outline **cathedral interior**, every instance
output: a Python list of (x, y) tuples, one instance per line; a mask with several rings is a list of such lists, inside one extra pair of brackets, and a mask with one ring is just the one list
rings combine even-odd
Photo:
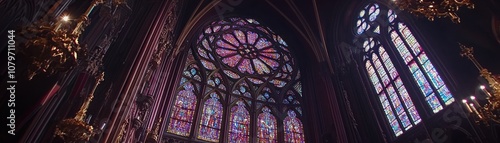
[(1, 142), (64, 142), (157, 143), (226, 142), (243, 143), (248, 142), (339, 143), (453, 143), (457, 142), (488, 143), (500, 142), (500, 2), (496, 0), (314, 0), (307, 1), (281, 0), (0, 0), (0, 45), (2, 56), (2, 90), (1, 103), (2, 127)]

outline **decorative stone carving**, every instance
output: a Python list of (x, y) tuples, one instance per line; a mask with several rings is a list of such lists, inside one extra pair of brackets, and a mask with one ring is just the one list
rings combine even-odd
[(136, 102), (140, 110), (143, 111), (143, 112), (148, 110), (153, 103), (153, 98), (149, 95), (140, 94), (138, 98), (137, 97), (137, 102)]

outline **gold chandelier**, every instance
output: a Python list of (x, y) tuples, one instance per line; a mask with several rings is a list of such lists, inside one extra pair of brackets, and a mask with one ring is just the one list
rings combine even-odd
[(500, 75), (494, 75), (485, 68), (481, 66), (475, 58), (473, 54), (473, 48), (464, 46), (465, 45), (460, 44), (460, 48), (462, 49), (461, 56), (466, 57), (473, 62), (473, 63), (479, 71), (480, 75), (488, 82), (489, 88), (491, 92), (488, 90), (486, 86), (481, 85), (480, 88), (485, 94), (487, 96), (486, 99), (487, 100), (486, 104), (482, 105), (477, 101), (475, 96), (470, 96), (470, 100), (473, 103), (469, 103), (467, 99), (463, 99), (462, 102), (464, 103), (467, 110), (471, 114), (478, 124), (483, 123), (488, 126), (490, 122), (500, 124)]
[(85, 48), (82, 48), (78, 41), (79, 37), (90, 22), (88, 18), (94, 7), (104, 3), (110, 3), (116, 7), (119, 5), (125, 5), (128, 7), (125, 0), (93, 0), (83, 15), (76, 19), (72, 20), (67, 16), (62, 16), (56, 22), (47, 21), (43, 19), (35, 23), (24, 28), (21, 34), (26, 40), (21, 42), (20, 51), (27, 59), (27, 63), (31, 63), (28, 67), (28, 79), (31, 80), (36, 75), (43, 74), (52, 75), (69, 70), (78, 65), (78, 60), (83, 59), (86, 54)]
[(423, 16), (427, 18), (432, 21), (436, 18), (434, 17), (440, 18), (449, 17), (455, 23), (460, 23), (460, 19), (458, 15), (457, 16), (457, 11), (462, 7), (466, 7), (470, 9), (474, 9), (474, 4), (469, 0), (392, 0), (393, 2), (399, 9), (408, 11), (408, 12), (418, 16)]

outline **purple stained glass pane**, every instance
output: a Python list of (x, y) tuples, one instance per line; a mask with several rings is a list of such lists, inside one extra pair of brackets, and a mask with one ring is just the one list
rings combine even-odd
[(231, 44), (237, 47), (241, 45), (240, 44), (232, 34), (225, 34), (222, 36), (224, 37), (222, 38)]
[[(225, 41), (221, 40), (219, 40), (216, 42), (217, 46), (228, 49), (233, 50), (237, 50), (234, 46)], [(212, 48), (207, 48), (210, 49)]]
[(255, 84), (260, 84), (265, 83), (261, 80), (256, 78), (248, 78), (249, 81)]
[(247, 43), (246, 39), (246, 35), (244, 34), (245, 33), (239, 30), (234, 30), (234, 36), (235, 34), (238, 40), (241, 44), (245, 44)]
[(221, 56), (222, 57), (226, 57), (231, 56), (236, 54), (236, 51), (231, 49), (219, 48), (216, 49), (217, 54)]
[(257, 37), (258, 39), (258, 34), (251, 31), (247, 31), (247, 33), (248, 43), (254, 45), (256, 41)]
[(273, 79), (275, 80), (271, 80), (270, 83), (271, 83), (277, 87), (279, 87), (280, 88), (285, 86), (286, 84), (287, 83), (281, 80)]
[[(272, 59), (268, 58), (264, 56), (259, 56), (259, 59), (268, 66), (272, 68), (274, 70), (276, 70), (279, 65), (280, 64), (276, 61)], [(254, 60), (256, 60), (255, 58)]]
[(201, 57), (208, 59), (209, 58), (207, 53), (204, 49), (200, 48), (198, 48), (198, 52)]
[(235, 55), (227, 58), (223, 58), (222, 61), (222, 62), (230, 66), (231, 67), (235, 67), (238, 62), (240, 62), (241, 56), (239, 55)]
[(254, 72), (253, 68), (251, 66), (250, 60), (248, 59), (243, 59), (238, 67), (238, 70), (243, 73), (246, 73), (253, 74)]
[(216, 68), (214, 64), (208, 61), (204, 60), (200, 60), (203, 66), (207, 69), (212, 70), (216, 69)]
[(167, 132), (183, 136), (189, 136), (193, 118), (194, 110), (196, 106), (196, 97), (193, 92), (193, 87), (191, 83), (188, 83), (184, 85), (184, 89), (180, 91), (179, 92), (174, 103), (174, 104), (170, 118), (170, 122), (168, 126)]
[(210, 98), (206, 101), (205, 101), (201, 119), (200, 122), (200, 127), (198, 135), (198, 138), (204, 140), (209, 141), (218, 142), (219, 140), (223, 110), (222, 105), (218, 100), (219, 100), (217, 94), (218, 93), (212, 93)]
[(232, 107), (231, 110), (230, 122), (229, 139), (230, 142), (241, 143), (249, 142), (249, 134), (250, 126), (249, 128), (250, 122), (250, 116), (248, 111), (245, 107), (243, 102), (241, 101), (236, 102), (237, 106)]
[(266, 107), (263, 108), (263, 113), (260, 113), (258, 116), (257, 127), (257, 132), (258, 142), (269, 142), (276, 143), (277, 141), (277, 127), (276, 118), (270, 113), (270, 109)]
[(213, 29), (214, 32), (218, 32), (221, 28), (221, 26), (214, 26)]
[(255, 71), (256, 70), (258, 74), (265, 74), (263, 73), (267, 74), (270, 73), (270, 70), (261, 60), (257, 59), (252, 59), (252, 62), (255, 67)]
[(301, 122), (296, 116), (295, 112), (291, 110), (288, 111), (288, 116), (284, 119), (283, 123), (285, 135), (285, 142), (294, 143), (302, 143), (306, 142), (304, 140), (303, 127)]
[(228, 70), (223, 70), (224, 73), (231, 78), (235, 79), (239, 79), (241, 77), (239, 75), (232, 71)]
[(264, 38), (260, 38), (255, 45), (256, 48), (258, 49), (262, 49), (268, 47), (272, 45), (268, 40)]

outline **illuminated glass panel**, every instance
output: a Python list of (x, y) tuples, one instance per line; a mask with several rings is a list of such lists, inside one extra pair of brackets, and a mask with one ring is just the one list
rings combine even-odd
[[(389, 28), (392, 41), (397, 48), (398, 51), (403, 58), (412, 74), (420, 89), (425, 96), (428, 104), (432, 109), (434, 113), (438, 112), (442, 110), (444, 105), (450, 105), (454, 100), (453, 96), (452, 96), (441, 77), (439, 75), (424, 51), (422, 49), (420, 45), (406, 25), (399, 23), (398, 24), (397, 32), (394, 27)], [(438, 98), (439, 98), (443, 101), (440, 102)], [(404, 39), (405, 44), (401, 39)]]
[(249, 134), (250, 126), (249, 128), (250, 122), (250, 117), (249, 113), (245, 107), (243, 101), (238, 101), (236, 106), (232, 107), (231, 110), (230, 123), (229, 138), (230, 142), (239, 143), (245, 143), (249, 142)]
[[(285, 123), (284, 119), (278, 121), (273, 114), (284, 115), (282, 110), (272, 114), (270, 108), (281, 107), (295, 111), (286, 122), (291, 122), (293, 128), (286, 128), (297, 138), (300, 133), (302, 138), (294, 140), (303, 140), (302, 124), (300, 124), (301, 131), (295, 129), (299, 126), (296, 121), (302, 114), (302, 109), (300, 104), (302, 100), (302, 86), (300, 81), (300, 72), (296, 66), (287, 44), (283, 38), (273, 32), (270, 28), (262, 26), (255, 19), (234, 18), (213, 22), (204, 29), (196, 41), (196, 46), (189, 49), (187, 55), (186, 66), (181, 76), (178, 94), (174, 99), (170, 114), (166, 136), (176, 135), (181, 140), (216, 142), (284, 142), (284, 138), (278, 139), (277, 123)], [(262, 109), (262, 113), (256, 116), (250, 116), (257, 109)], [(250, 134), (259, 137), (250, 139)], [(255, 122), (254, 126), (250, 125), (250, 121)], [(284, 136), (285, 132), (280, 132), (280, 136)], [(236, 106), (229, 104), (236, 102)], [(224, 115), (223, 111), (230, 111)], [(203, 100), (197, 99), (204, 96)], [(197, 128), (193, 129), (194, 123)], [(196, 107), (198, 103), (201, 107)], [(194, 135), (190, 131), (195, 131)]]
[(210, 96), (212, 96), (207, 100), (205, 101), (200, 122), (200, 127), (198, 135), (198, 138), (203, 140), (215, 142), (218, 142), (220, 134), (221, 124), (223, 109), (222, 105), (219, 101), (219, 96), (218, 98), (217, 93), (213, 92)]
[(167, 131), (168, 132), (183, 136), (189, 136), (190, 132), (190, 129), (192, 124), (194, 112), (196, 105), (196, 97), (193, 90), (194, 90), (193, 85), (189, 82), (188, 82), (184, 85), (183, 86), (183, 90), (179, 91), (173, 107), (171, 116)]
[(377, 49), (378, 49), (378, 56), (375, 52), (371, 54), (371, 59), (367, 60), (365, 65), (369, 76), (371, 81), (374, 86), (375, 90), (379, 93), (379, 98), (389, 123), (392, 128), (397, 137), (405, 131), (409, 129), (414, 125), (419, 123), (421, 119), (418, 113), (416, 112), (415, 107), (403, 83), (400, 78), (398, 73), (393, 64), (389, 56), (385, 50), (382, 46), (377, 44), (378, 48), (374, 48), (374, 44), (370, 44), (377, 42), (370, 38), (365, 45), (369, 47), (367, 51), (372, 52)]
[(269, 142), (276, 143), (277, 141), (277, 127), (276, 118), (270, 113), (271, 111), (269, 108), (265, 107), (264, 106), (262, 110), (263, 112), (258, 115), (257, 126), (257, 132), (258, 142)]
[(302, 123), (297, 117), (296, 119), (296, 114), (294, 111), (290, 110), (288, 112), (288, 116), (284, 119), (283, 123), (285, 136), (285, 142), (290, 143), (303, 143), (306, 141), (304, 140), (303, 127)]

